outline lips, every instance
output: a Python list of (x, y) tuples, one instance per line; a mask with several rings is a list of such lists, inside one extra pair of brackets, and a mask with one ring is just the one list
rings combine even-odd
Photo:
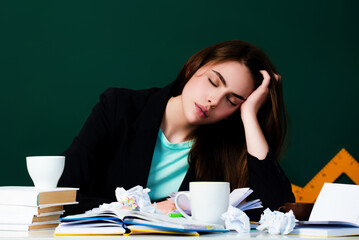
[(199, 116), (203, 118), (208, 118), (208, 110), (203, 106), (196, 103), (195, 104), (196, 111)]

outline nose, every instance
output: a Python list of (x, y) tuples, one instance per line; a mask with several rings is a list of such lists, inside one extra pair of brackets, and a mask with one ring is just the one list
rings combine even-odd
[(209, 98), (208, 99), (208, 104), (209, 108), (213, 108), (212, 109), (216, 107), (218, 105), (219, 101), (219, 100), (213, 97)]
[(210, 108), (216, 108), (220, 103), (222, 99), (225, 95), (225, 92), (221, 91), (218, 90), (220, 89), (215, 89), (215, 90), (208, 92), (207, 99), (209, 109)]

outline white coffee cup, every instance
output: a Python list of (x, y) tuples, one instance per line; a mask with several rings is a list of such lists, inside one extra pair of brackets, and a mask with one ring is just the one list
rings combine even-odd
[(65, 163), (65, 156), (32, 156), (30, 157), (26, 157), (26, 161), (28, 172), (36, 188), (43, 189), (56, 188), (59, 180), (63, 172)]
[[(175, 200), (175, 204), (179, 212), (186, 218), (187, 218), (204, 223), (215, 224), (223, 224), (223, 220), (221, 220), (221, 215), (227, 211), (229, 206), (230, 187), (228, 182), (190, 182), (190, 189), (189, 193), (184, 192), (176, 194)], [(188, 216), (181, 208), (178, 202), (180, 197), (185, 196), (190, 200), (191, 213), (192, 217)]]

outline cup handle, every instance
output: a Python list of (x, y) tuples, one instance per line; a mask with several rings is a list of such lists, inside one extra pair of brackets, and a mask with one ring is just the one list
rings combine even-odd
[(190, 197), (189, 193), (187, 193), (181, 192), (183, 193), (178, 193), (175, 198), (175, 205), (177, 209), (182, 215), (183, 216), (188, 219), (192, 219), (191, 216), (187, 215), (180, 207), (178, 202), (179, 198), (179, 197), (184, 196), (186, 196), (189, 200), (190, 198)]

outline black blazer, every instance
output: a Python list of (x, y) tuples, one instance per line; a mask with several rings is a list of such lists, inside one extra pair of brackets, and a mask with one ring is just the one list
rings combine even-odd
[[(146, 187), (153, 154), (159, 128), (170, 95), (171, 85), (164, 88), (153, 88), (145, 90), (134, 90), (114, 88), (109, 89), (104, 92), (78, 135), (70, 146), (63, 154), (66, 158), (64, 173), (59, 182), (59, 186), (79, 187), (78, 200), (80, 204), (66, 207), (66, 214), (80, 213), (98, 206), (103, 203), (108, 203), (116, 200), (115, 195), (115, 188), (120, 187), (127, 189), (139, 185)], [(269, 155), (265, 160), (261, 161), (248, 154), (248, 164), (250, 180), (250, 186), (255, 192), (251, 198), (260, 198), (265, 206), (275, 209), (285, 202), (294, 201), (289, 181), (275, 160)], [(188, 190), (189, 182), (195, 180), (193, 167), (190, 167), (179, 190)]]

